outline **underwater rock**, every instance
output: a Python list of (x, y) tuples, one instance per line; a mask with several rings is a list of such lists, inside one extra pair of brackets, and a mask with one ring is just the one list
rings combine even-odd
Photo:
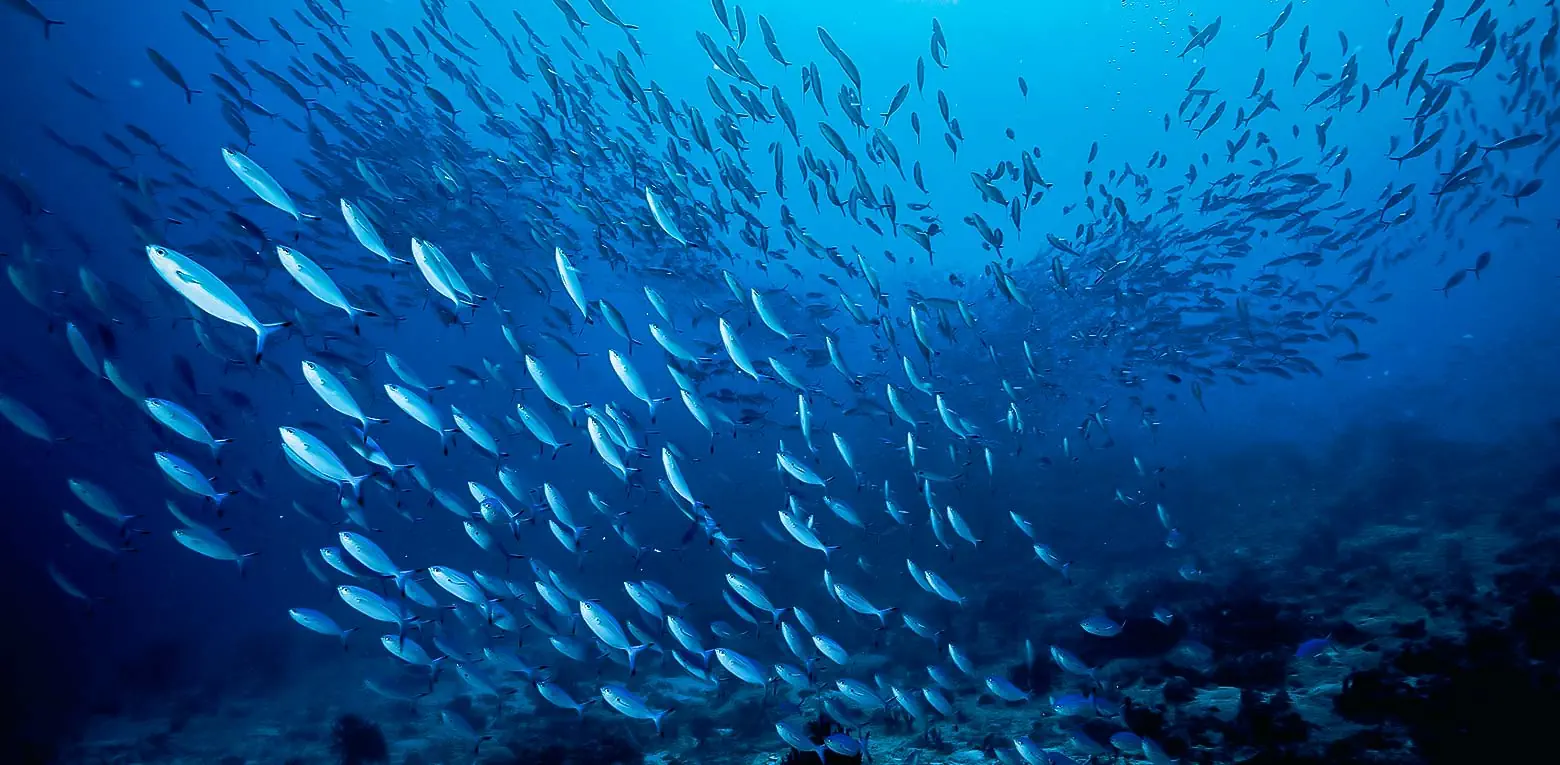
[[(438, 762), (463, 761), (470, 759), (471, 765), (518, 765), (526, 761), (504, 746), (488, 744), (479, 749), (474, 756), (468, 750), (461, 752), (457, 755), (452, 752), (452, 758), (448, 760), (442, 759)], [(453, 759), (453, 757), (459, 757), (460, 759)]]
[(1242, 706), (1247, 692), (1238, 688), (1218, 687), (1198, 690), (1187, 701), (1178, 703), (1171, 700), (1167, 684), (1166, 703), (1176, 703), (1180, 712), (1214, 717), (1226, 722), (1234, 720)]
[(1242, 690), (1239, 699), (1239, 708), (1232, 726), (1226, 730), (1228, 741), (1265, 750), (1299, 744), (1308, 740), (1310, 726), (1294, 709), (1288, 693), (1282, 691), (1266, 696), (1253, 690)]
[(1010, 666), (1007, 672), (1007, 678), (1017, 687), (1033, 694), (1044, 695), (1050, 691), (1056, 669), (1054, 663), (1049, 661), (1037, 660), (1033, 664), (1021, 663)]
[(939, 726), (934, 725), (928, 727), (914, 743), (917, 748), (944, 755), (951, 754), (955, 748), (952, 742), (946, 740)]
[(1390, 676), (1384, 670), (1373, 669), (1352, 673), (1345, 681), (1343, 689), (1335, 699), (1335, 712), (1344, 718), (1362, 724), (1379, 724), (1385, 721), (1406, 703), (1411, 694), (1410, 690), (1404, 683)]
[(1180, 676), (1172, 676), (1166, 682), (1162, 690), (1162, 694), (1166, 703), (1173, 705), (1182, 705), (1192, 701), (1197, 696), (1197, 692), (1193, 685), (1187, 678)]
[(556, 731), (549, 735), (541, 736), (534, 732), (522, 738), (511, 738), (503, 744), (513, 756), (512, 765), (644, 765), (645, 753), (635, 741), (630, 730), (619, 725), (606, 723), (586, 718), (583, 724)]
[(1395, 628), (1395, 634), (1397, 638), (1408, 640), (1416, 640), (1425, 638), (1428, 634), (1428, 629), (1424, 619), (1420, 619), (1412, 622), (1399, 624)]
[(1210, 674), (1212, 680), (1222, 685), (1271, 690), (1283, 687), (1287, 676), (1289, 656), (1285, 653), (1269, 652), (1249, 652), (1238, 654), (1228, 659), (1220, 661)]
[(373, 763), (385, 763), (389, 761), (389, 747), (384, 735), (377, 725), (354, 714), (344, 714), (334, 722), (331, 732), (331, 751), (342, 765), (369, 765)]
[(1528, 654), (1535, 659), (1550, 661), (1560, 659), (1560, 597), (1547, 588), (1534, 591), (1521, 603), (1514, 608), (1511, 618), (1511, 630), (1522, 637)]
[(1560, 708), (1560, 666), (1555, 665), (1555, 640), (1560, 634), (1560, 600), (1553, 595), (1554, 574), (1546, 569), (1509, 571), (1497, 578), (1497, 591), (1482, 599), (1486, 604), (1511, 603), (1509, 621), (1470, 611), (1465, 640), (1433, 635), (1386, 655), (1381, 666), (1351, 672), (1334, 699), (1334, 710), (1347, 720), (1378, 727), (1382, 742), (1360, 742), (1356, 737), (1333, 744), (1340, 749), (1359, 745), (1374, 751), (1411, 746), (1419, 761), (1434, 764), (1523, 760), (1526, 738), (1552, 724), (1552, 710)]

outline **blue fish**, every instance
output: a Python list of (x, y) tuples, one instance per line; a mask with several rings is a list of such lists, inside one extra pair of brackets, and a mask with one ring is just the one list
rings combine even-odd
[(1301, 643), (1294, 654), (1294, 658), (1306, 659), (1315, 657), (1328, 651), (1331, 647), (1330, 635), (1326, 637), (1307, 640)]
[(859, 739), (842, 733), (836, 733), (825, 738), (824, 744), (829, 750), (846, 757), (852, 757), (861, 754), (866, 746), (866, 738)]

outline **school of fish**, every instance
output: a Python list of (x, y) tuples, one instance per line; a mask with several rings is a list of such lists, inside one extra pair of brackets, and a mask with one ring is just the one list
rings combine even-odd
[[(1061, 716), (1119, 719), (1120, 703), (1093, 668), (1042, 634), (1000, 656), (974, 655), (949, 638), (948, 616), (981, 602), (983, 581), (950, 573), (942, 561), (1017, 546), (1031, 552), (1037, 587), (1071, 583), (1074, 554), (1050, 541), (1066, 520), (1035, 506), (995, 507), (988, 486), (1115, 447), (1114, 429), (1154, 434), (1165, 402), (1187, 391), (1200, 408), (1217, 387), (1313, 375), (1369, 361), (1370, 306), (1389, 301), (1397, 264), (1436, 258), (1446, 296), (1491, 265), (1490, 252), (1467, 253), (1463, 231), (1476, 224), (1523, 225), (1559, 143), (1555, 3), (1474, 1), (1457, 17), (1440, 0), (1393, 3), (1398, 19), (1383, 41), (1333, 38), (1322, 10), (1290, 2), (1261, 30), (1202, 19), (1176, 38), (1186, 83), (1155, 128), (1196, 141), (1196, 158), (1139, 147), (1026, 145), (1018, 127), (960, 123), (956, 97), (938, 86), (964, 45), (937, 19), (903, 82), (863, 77), (844, 34), (781, 40), (769, 19), (722, 0), (680, 41), (710, 61), (704, 92), (670, 93), (647, 76), (634, 3), (554, 0), (501, 16), (481, 4), (425, 0), (402, 27), (356, 27), (347, 0), (226, 11), (192, 0), (180, 15), (205, 52), (145, 53), (180, 108), (214, 110), (231, 132), (178, 146), (134, 124), (43, 126), (44, 134), (112, 183), (148, 287), (99, 275), (95, 263), (25, 247), (4, 259), (10, 286), (47, 318), (56, 344), (167, 437), (156, 453), (125, 455), (168, 479), (167, 517), (80, 469), (61, 533), (113, 557), (171, 536), (183, 549), (260, 577), (286, 554), (319, 581), (287, 615), (301, 628), (344, 643), (375, 642), (418, 681), (379, 693), (416, 696), (439, 682), (499, 700), (519, 691), (581, 715), (622, 714), (658, 731), (670, 713), (640, 691), (648, 675), (682, 675), (702, 689), (738, 683), (826, 712), (847, 731), (813, 741), (796, 709), (775, 718), (776, 750), (871, 756), (873, 724), (892, 713), (929, 725), (983, 696)], [(1156, 490), (1156, 468), (1129, 454), (1131, 477), (1113, 489), (1129, 520), (1165, 535), (1164, 566), (1194, 583), (1207, 576)], [(1019, 731), (995, 754), (1006, 763), (1065, 763), (1115, 749), (1157, 764), (1171, 761), (1157, 742), (1122, 728), (1109, 742), (1036, 741)], [(1250, 93), (1208, 87), (1200, 60), (1234, 34), (1262, 39), (1266, 57), (1252, 63)], [(303, 520), (296, 550), (251, 549), (244, 515), (260, 505)], [(55, 404), (0, 395), (0, 415), (24, 435), (58, 445)], [(1011, 662), (1053, 661), (1076, 691), (1039, 700), (1007, 679)], [(170, 321), (204, 353), (124, 357), (115, 333), (164, 333)], [(851, 659), (886, 640), (922, 643), (928, 666), (858, 672)], [(51, 40), (71, 32), (68, 4), (7, 0), (0, 17), (37, 23)], [(238, 416), (263, 423), (273, 463), (226, 459)], [(448, 561), (397, 540), (434, 525), (469, 538), (468, 553)], [(7, 203), (43, 231), (50, 207), (21, 177), (0, 176)], [(1328, 138), (1332, 124), (1368, 119), (1386, 124), (1385, 145), (1343, 145)], [(719, 565), (727, 571), (696, 592), (660, 585), (670, 567)], [(1356, 189), (1353, 166), (1368, 154), (1412, 180)], [(1082, 178), (1045, 178), (1045, 154), (1087, 152)], [(929, 191), (928, 178), (969, 177), (973, 208)], [(806, 605), (774, 599), (775, 581), (816, 582), (824, 591)], [(964, 151), (966, 131), (1006, 135), (1007, 156)], [(1082, 631), (1106, 641), (1123, 627), (1103, 613), (1077, 613)], [(560, 682), (546, 665), (599, 664), (595, 684)], [(53, 565), (48, 573), (69, 597), (94, 600), (75, 572)], [(194, 159), (231, 172), (227, 191), (195, 180)], [(290, 388), (310, 402), (277, 412), (253, 401)], [(489, 735), (446, 711), (449, 734), (481, 742)], [(1013, 99), (1040, 98), (1040, 76), (1018, 79)], [(609, 554), (633, 574), (602, 587)], [(718, 469), (726, 455), (745, 455), (753, 475)], [(1339, 284), (1313, 278), (1324, 262), (1351, 275)], [(71, 78), (72, 98), (109, 100)], [(286, 133), (303, 157), (268, 146)], [(508, 72), (477, 63), (502, 53)]]

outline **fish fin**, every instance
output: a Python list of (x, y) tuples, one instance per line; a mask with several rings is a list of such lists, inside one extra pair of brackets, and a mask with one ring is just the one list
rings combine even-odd
[(258, 364), (263, 355), (265, 343), (268, 338), (279, 329), (292, 326), (291, 321), (283, 321), (272, 323), (262, 323), (256, 330), (255, 361)]
[(249, 553), (241, 554), (236, 560), (237, 567), (241, 578), (245, 577), (246, 571), (246, 562), (253, 557), (259, 555), (259, 551)]
[(649, 643), (636, 646), (630, 646), (627, 651), (630, 674), (632, 677), (636, 672), (636, 661), (639, 654), (644, 650), (649, 647)]
[(372, 476), (369, 474), (358, 476), (349, 476), (347, 482), (350, 486), (356, 503), (360, 506), (364, 503), (362, 492), (362, 483)]
[(215, 496), (210, 497), (212, 503), (216, 510), (219, 517), (222, 515), (222, 506), (224, 501), (238, 493), (237, 489), (232, 491), (222, 492)]

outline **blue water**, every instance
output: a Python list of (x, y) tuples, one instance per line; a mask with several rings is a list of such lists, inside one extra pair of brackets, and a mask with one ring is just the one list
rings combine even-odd
[[(1555, 573), (1539, 554), (1558, 507), (1556, 225), (1554, 8), (1532, 0), (1445, 8), (1394, 86), (1387, 36), (1401, 15), (1397, 52), (1419, 35), (1431, 2), (1298, 3), (1268, 50), (1262, 37), (1286, 2), (746, 2), (742, 61), (795, 112), (800, 139), (848, 200), (856, 173), (818, 132), (823, 120), (844, 136), (879, 198), (892, 187), (898, 224), (940, 225), (930, 258), (880, 210), (813, 203), (786, 126), (740, 116), (741, 152), (725, 143), (705, 80), (759, 92), (713, 67), (694, 33), (736, 46), (706, 1), (614, 2), (645, 56), (582, 0), (578, 32), (553, 2), (479, 5), (515, 48), (526, 83), (466, 3), (352, 2), (314, 6), (344, 27), (331, 32), (304, 3), (230, 4), (214, 14), (171, 0), (129, 4), (34, 0), (50, 30), (9, 4), (0, 14), (6, 77), (0, 262), (33, 288), (40, 308), (6, 285), (0, 391), (48, 423), (43, 440), (0, 424), (10, 502), (0, 561), (13, 625), (6, 733), (25, 762), (337, 762), (330, 721), (352, 713), (383, 729), (392, 761), (754, 761), (768, 755), (813, 761), (775, 736), (776, 721), (826, 718), (884, 762), (1024, 761), (1016, 737), (1083, 762), (1091, 752), (1068, 734), (1150, 736), (1181, 762), (1445, 761), (1520, 735), (1520, 723), (1437, 706), (1478, 664), (1478, 639), (1499, 624), (1504, 656), (1551, 678)], [(516, 651), (589, 706), (583, 720), (546, 702), (527, 679), (453, 657), (418, 701), (386, 701), (360, 682), (399, 668), (379, 639), (396, 628), (347, 608), (315, 551), (352, 529), (369, 536), (441, 602), (405, 633), (433, 653), (437, 633)], [(767, 666), (798, 661), (769, 623), (748, 625), (720, 597), (731, 572), (757, 581), (777, 608), (801, 607), (853, 655), (843, 668), (821, 657), (804, 693), (747, 685), (706, 656), (719, 690), (689, 693), (672, 637), (624, 593), (625, 580), (666, 585), (705, 638)], [(496, 602), (584, 640), (594, 635), (536, 597), (537, 562), (654, 640), (633, 675), (594, 647), (583, 662), (559, 655), (536, 626), (510, 633), (466, 612), (424, 572), (430, 564), (506, 576), (517, 589)], [(457, 519), (410, 476), (369, 469), (349, 425), (305, 384), (298, 364), (328, 351), (363, 361), (352, 387), (379, 444), (477, 516), (466, 481), (495, 489), (519, 518), (512, 526), (476, 520), (526, 561), (478, 550)], [(252, 332), (201, 314), (148, 267), (147, 245), (178, 250), (229, 282), (263, 322), (290, 321), (255, 362)], [(501, 329), (506, 325), (574, 403), (616, 403), (636, 416), (646, 447), (621, 481), (593, 451), (584, 415), (550, 405)], [(927, 687), (926, 663), (952, 668), (950, 641), (978, 665), (950, 693), (958, 715), (910, 721), (902, 704), (831, 716), (838, 680), (854, 677), (885, 695)], [(408, 259), (413, 236), (439, 245), (478, 297), (456, 309), (413, 266), (384, 267), (341, 223), (340, 198), (366, 201), (391, 252)], [(450, 449), (388, 400), (388, 350), (428, 381), (447, 429), (452, 404), (498, 436), (502, 459), (454, 432)], [(73, 353), (69, 325), (145, 393), (188, 406), (225, 445), (220, 459), (156, 422)], [(364, 528), (341, 524), (340, 490), (291, 469), (277, 427), (317, 434), (364, 483)], [(358, 306), (377, 288), (396, 317), (361, 318), (361, 335), (280, 268), (277, 244), (317, 259)], [(1050, 189), (1025, 204), (1021, 229), (970, 180), (1028, 151)], [(716, 326), (723, 317), (759, 363), (776, 356), (806, 379), (815, 456), (797, 426), (796, 390), (734, 369)], [(864, 117), (898, 148), (904, 179), (842, 115), (842, 69), (818, 41), (822, 26), (860, 68)], [(741, 423), (706, 432), (683, 405), (650, 321), (693, 351), (702, 405)], [(433, 7), (468, 47), (458, 69), (510, 128), (499, 131), (416, 38)], [(390, 76), (369, 32), (402, 33), (453, 117)], [(291, 194), (304, 220), (267, 205), (223, 163), (222, 147), (240, 149)], [(243, 570), (179, 545), (167, 501), (247, 555)], [(295, 86), (366, 138), (360, 142), (294, 103), (258, 73), (293, 66), (334, 87)], [(1262, 219), (1216, 203), (1310, 182), (1328, 186), (1291, 213)], [(216, 507), (173, 487), (151, 455), (181, 454), (232, 496)], [(223, 117), (218, 52), (249, 78), (248, 142)], [(677, 139), (626, 100), (611, 71), (620, 51), (651, 108), (658, 90), (678, 115)], [(663, 734), (599, 701), (603, 683), (625, 684), (667, 715)], [(934, 536), (916, 470), (941, 475), (931, 513), (956, 509), (981, 543)], [(570, 553), (550, 532), (544, 481), (567, 498), (586, 553)], [(831, 547), (828, 560), (778, 529), (790, 491)], [(317, 608), (355, 632), (348, 651), (288, 619), (288, 608)], [(609, 348), (627, 355), (660, 403), (654, 421), (611, 371)], [(122, 530), (71, 494), (72, 477), (104, 487), (131, 518)], [(902, 354), (976, 433), (958, 435), (904, 376)], [(688, 107), (702, 115), (715, 151), (763, 194), (749, 201), (689, 132)], [(893, 614), (886, 626), (842, 607), (824, 588), (824, 572)], [(883, 391), (891, 383), (920, 419), (915, 468)], [(515, 403), (540, 412), (566, 443), (555, 459), (516, 421)], [(675, 445), (697, 509), (660, 487), (663, 444)], [(583, 323), (554, 266), (554, 246), (573, 259), (593, 316)], [(1261, 115), (1232, 163), (1258, 69), (1280, 110)], [(692, 247), (678, 244), (648, 214), (645, 186), (667, 200)], [(1090, 693), (1127, 711), (1061, 716), (1051, 698)], [(1309, 104), (1353, 58), (1359, 72), (1347, 103)], [(775, 467), (780, 443), (829, 481), (808, 487)], [(963, 605), (912, 585), (904, 558), (944, 577)], [(345, 83), (313, 57), (346, 69), (296, 9), (370, 78)], [(761, 290), (795, 338), (780, 341), (745, 296)], [(983, 689), (986, 675), (1013, 677), (1032, 698), (1003, 703)], [(1462, 715), (1466, 737), (1431, 735), (1423, 711)], [(95, 549), (60, 520), (64, 510), (86, 521), (116, 552)], [(633, 552), (586, 494), (607, 502), (644, 548)], [(1126, 625), (1117, 638), (1086, 634), (1078, 622), (1101, 613)], [(1474, 184), (1439, 199), (1430, 193), (1466, 167), (1483, 167)], [(963, 219), (975, 212), (1005, 235), (1000, 256)], [(964, 134), (955, 156), (944, 143), (939, 91)], [(1552, 698), (1494, 683), (1478, 689), (1540, 708)], [(1053, 644), (1097, 669), (1093, 680), (1054, 666)], [(540, 72), (539, 51), (568, 90), (564, 118)], [(190, 100), (147, 57), (153, 48), (198, 91)], [(546, 754), (607, 739), (630, 742), (621, 753)], [(1444, 86), (1451, 97), (1414, 131), (1421, 98)], [(1400, 164), (1388, 158), (1444, 127), (1439, 145)], [(1478, 57), (1489, 39), (1494, 57), (1475, 74), (1434, 72)], [(439, 715), (454, 708), (486, 738), (478, 746)], [(1246, 723), (1213, 722), (1217, 698), (1235, 699)], [(623, 313), (636, 345), (611, 330), (597, 300)], [(1035, 557), (1037, 540), (1071, 563), (1066, 578)], [(826, 115), (800, 78), (810, 62), (821, 73)], [(458, 663), (501, 686), (496, 698), (461, 680)], [(910, 633), (898, 616), (913, 613), (941, 633), (932, 641)], [(506, 495), (495, 470), (517, 470), (528, 497)], [(82, 286), (81, 268), (112, 287), (104, 306)], [(853, 506), (865, 530), (828, 511), (825, 495)], [(232, 226), (229, 210), (263, 229), (265, 247)], [(858, 263), (866, 261), (888, 297), (880, 311)], [(932, 59), (934, 18), (947, 38), (946, 69)], [(991, 264), (1011, 275), (1028, 308), (1000, 289)], [(384, 175), (390, 196), (364, 182), (358, 159)], [(195, 34), (185, 12), (225, 39), (222, 50)], [(762, 14), (791, 67), (764, 50)], [(839, 307), (842, 292), (874, 320), (862, 326)], [(836, 343), (854, 384), (824, 355), (826, 335)], [(646, 284), (667, 297), (670, 322), (645, 300)], [(1221, 29), (1205, 48), (1182, 50), (1216, 19)], [(1457, 154), (1529, 134), (1523, 148)], [(929, 354), (917, 348), (910, 306), (926, 324)], [(909, 97), (886, 124), (881, 114), (902, 84)], [(784, 154), (784, 193), (776, 191), (772, 143)], [(1312, 61), (1294, 85), (1303, 29)], [(855, 476), (836, 451), (832, 433), (851, 446)], [(908, 523), (884, 513), (884, 482)], [(1005, 167), (994, 185), (1023, 198)], [(512, 10), (548, 45), (534, 48)], [(1230, 268), (1187, 278), (1196, 262)], [(1318, 263), (1269, 264), (1311, 251)], [(229, 18), (268, 42), (241, 40)], [(385, 38), (404, 75), (410, 57)], [(272, 15), (301, 45), (279, 41)], [(717, 620), (744, 633), (717, 640)], [(1198, 138), (1217, 104), (1229, 110)], [(692, 195), (665, 179), (677, 167)], [(1386, 197), (1416, 187), (1386, 214)]]

